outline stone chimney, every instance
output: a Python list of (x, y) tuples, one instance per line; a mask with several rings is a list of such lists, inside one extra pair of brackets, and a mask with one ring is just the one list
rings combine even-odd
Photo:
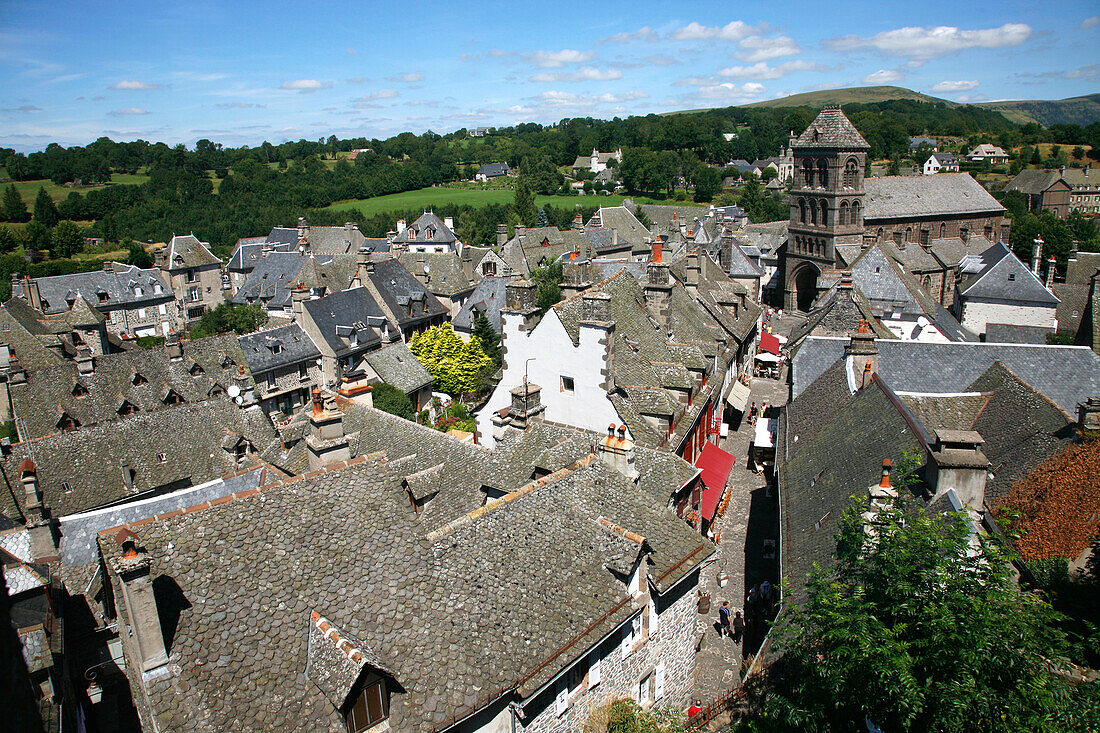
[(94, 373), (94, 358), (89, 347), (81, 347), (78, 351), (75, 359), (78, 369), (78, 374), (83, 375), (88, 375)]
[(701, 272), (700, 257), (698, 249), (693, 249), (687, 253), (686, 266), (686, 275), (687, 281), (685, 284), (687, 290), (694, 298), (697, 294), (701, 276)]
[(1032, 259), (1031, 268), (1033, 273), (1036, 277), (1040, 277), (1040, 265), (1044, 241), (1040, 238), (1036, 238), (1033, 242), (1032, 253)]
[(577, 212), (574, 218), (571, 226), (572, 230), (583, 230), (584, 226), (583, 218), (581, 213)]
[(983, 511), (985, 488), (991, 464), (980, 448), (984, 441), (980, 434), (974, 431), (937, 429), (934, 433), (935, 441), (931, 451), (930, 482), (935, 488), (935, 497), (941, 496), (952, 489), (961, 503), (978, 513)]
[(139, 549), (137, 545), (140, 538), (128, 530), (124, 529), (115, 536), (115, 541), (123, 547), (121, 556), (113, 560), (112, 566), (119, 579), (123, 598), (123, 604), (129, 625), (129, 633), (136, 649), (141, 672), (149, 672), (167, 664), (168, 660), (150, 572), (151, 561), (144, 549)]
[(845, 355), (847, 362), (849, 377), (849, 383), (859, 389), (863, 389), (870, 384), (872, 376), (877, 373), (878, 359), (878, 352), (874, 333), (866, 320), (862, 320), (856, 332), (851, 334), (849, 343), (845, 346)]
[(401, 235), (405, 230), (407, 226), (405, 219), (399, 219), (396, 223), (396, 231), (397, 235)]
[(652, 242), (650, 261), (646, 264), (647, 280), (644, 286), (644, 293), (647, 309), (650, 315), (663, 331), (668, 325), (672, 286), (669, 270), (669, 265), (662, 262), (662, 250), (660, 242)]
[(444, 224), (447, 228), (453, 232), (455, 228), (454, 220), (452, 216), (444, 216)]
[(1100, 397), (1094, 396), (1077, 405), (1078, 411), (1078, 428), (1083, 435), (1089, 437), (1095, 437), (1100, 436)]
[(24, 296), (30, 306), (36, 310), (42, 311), (41, 298), (38, 284), (36, 279), (25, 276), (23, 282), (23, 290)]
[(1045, 283), (1045, 287), (1049, 290), (1052, 289), (1056, 268), (1056, 259), (1054, 256), (1050, 256), (1048, 260), (1048, 265)]
[(637, 480), (640, 474), (635, 465), (635, 442), (627, 437), (625, 425), (616, 426), (612, 423), (608, 428), (607, 435), (599, 440), (597, 444), (597, 452), (601, 461), (633, 481)]
[(179, 334), (172, 330), (165, 338), (165, 344), (169, 359), (172, 361), (177, 361), (183, 359), (183, 354), (182, 345)]
[(1069, 256), (1069, 260), (1076, 260), (1078, 254), (1079, 248), (1079, 244), (1077, 240), (1071, 240), (1071, 246)]
[(59, 559), (57, 540), (54, 534), (52, 524), (43, 501), (43, 496), (38, 482), (35, 462), (25, 458), (20, 467), (21, 479), (23, 485), (26, 516), (26, 524), (31, 546), (31, 552), (35, 562), (52, 562)]
[(298, 234), (297, 235), (298, 239), (297, 243), (300, 247), (304, 247), (308, 248), (309, 225), (306, 222), (305, 217), (299, 217), (297, 225)]
[(533, 383), (527, 382), (511, 390), (511, 407), (508, 413), (515, 417), (516, 421), (512, 424), (522, 429), (537, 415), (545, 411), (545, 407), (541, 402), (541, 387)]
[(582, 321), (603, 323), (610, 322), (610, 306), (611, 296), (602, 292), (585, 292), (582, 297)]
[(357, 252), (357, 266), (356, 277), (362, 285), (364, 279), (373, 273), (373, 269), (374, 265), (371, 252), (366, 246), (361, 246)]
[(507, 229), (507, 225), (503, 223), (497, 224), (496, 233), (496, 245), (499, 247), (503, 246), (508, 240)]
[(522, 223), (518, 223), (514, 225), (514, 234), (517, 239), (524, 238), (526, 234), (526, 228)]
[(537, 287), (535, 283), (523, 278), (518, 278), (507, 283), (506, 288), (506, 297), (505, 312), (523, 316), (524, 324), (521, 330), (528, 330), (534, 326), (539, 311), (536, 306), (537, 298)]
[[(301, 281), (294, 283), (291, 293), (293, 318), (295, 322), (301, 323), (303, 318), (304, 308), (304, 304), (310, 297), (310, 291), (306, 289)], [(362, 278), (364, 272), (360, 271), (360, 277)]]
[(333, 395), (326, 395), (322, 398), (321, 390), (314, 386), (312, 394), (312, 405), (310, 415), (310, 432), (306, 439), (310, 471), (314, 471), (337, 462), (350, 460), (350, 450), (343, 423), (343, 415), (336, 406)]

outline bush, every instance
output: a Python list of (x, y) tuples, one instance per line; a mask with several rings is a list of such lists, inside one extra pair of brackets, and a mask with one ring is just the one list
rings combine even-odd
[(243, 335), (260, 329), (269, 319), (265, 309), (258, 305), (239, 305), (223, 302), (215, 308), (204, 313), (199, 322), (191, 332), (191, 338), (200, 338), (232, 332)]
[(144, 349), (158, 349), (165, 343), (165, 338), (160, 336), (142, 336), (135, 339), (135, 342), (138, 347)]
[(377, 383), (372, 386), (372, 393), (373, 406), (377, 409), (411, 421), (415, 418), (415, 412), (414, 407), (411, 401), (405, 393), (393, 386), (385, 383)]

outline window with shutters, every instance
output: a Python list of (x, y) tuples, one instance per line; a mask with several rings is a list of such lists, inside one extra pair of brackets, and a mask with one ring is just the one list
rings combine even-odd
[(621, 654), (621, 658), (625, 659), (629, 657), (633, 650), (634, 644), (638, 637), (640, 629), (640, 619), (636, 618), (630, 621), (623, 629), (622, 633)]
[(378, 680), (364, 687), (362, 691), (348, 711), (345, 719), (348, 733), (358, 733), (382, 722), (387, 716), (388, 699), (383, 680)]
[(653, 698), (656, 701), (662, 699), (664, 694), (665, 676), (665, 664), (662, 660), (657, 666), (654, 673)]
[(559, 687), (556, 695), (555, 706), (556, 714), (559, 716), (563, 715), (568, 709), (568, 687), (563, 683), (559, 683)]
[(599, 685), (601, 680), (601, 659), (598, 657), (593, 657), (589, 664), (588, 679), (588, 688), (591, 689)]
[(645, 704), (653, 701), (653, 675), (651, 674), (642, 678), (637, 684), (636, 699), (639, 704)]

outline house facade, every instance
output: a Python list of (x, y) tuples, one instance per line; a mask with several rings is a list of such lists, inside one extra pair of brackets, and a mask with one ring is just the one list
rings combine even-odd
[(932, 175), (941, 172), (959, 172), (959, 164), (953, 153), (941, 153), (937, 152), (932, 154), (924, 164), (923, 171), (923, 175)]
[(266, 414), (274, 412), (289, 415), (308, 403), (312, 388), (322, 383), (321, 370), (321, 353), (298, 322), (283, 326), (242, 336), (238, 340), (256, 385), (256, 397), (262, 411)]
[(180, 331), (195, 324), (207, 310), (213, 309), (224, 300), (221, 266), (222, 262), (209, 249), (208, 244), (200, 241), (192, 234), (184, 236), (175, 235), (166, 246), (155, 253), (155, 262), (170, 286), (177, 300), (181, 323)]
[(962, 274), (957, 283), (956, 307), (962, 326), (977, 334), (985, 334), (990, 324), (1044, 328), (1052, 333), (1058, 329), (1057, 316), (1058, 298), (1046, 287), (1037, 274), (1020, 261), (1004, 243), (999, 242), (978, 256), (964, 261), (961, 267)]

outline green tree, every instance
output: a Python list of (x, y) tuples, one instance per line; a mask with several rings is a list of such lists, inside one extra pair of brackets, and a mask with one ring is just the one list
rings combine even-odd
[(199, 338), (232, 332), (243, 335), (259, 330), (268, 320), (267, 311), (261, 306), (256, 304), (246, 305), (238, 305), (227, 302), (223, 302), (213, 309), (206, 311), (191, 332), (192, 338)]
[(1032, 165), (1041, 165), (1042, 161), (1041, 152), (1039, 147), (1035, 146), (1030, 157), (1029, 162)]
[(469, 342), (464, 342), (454, 332), (450, 323), (445, 323), (440, 326), (428, 329), (415, 335), (409, 345), (410, 350), (432, 376), (438, 389), (451, 395), (473, 392), (477, 389), (481, 375), (491, 361), (482, 349), (480, 339), (473, 335)]
[(535, 206), (534, 197), (530, 189), (525, 182), (520, 180), (515, 187), (513, 204), (517, 215), (522, 223), (526, 226), (536, 226), (538, 219), (538, 214)]
[(1075, 146), (1071, 152), (1072, 156), (1075, 160), (1079, 161), (1083, 159), (1085, 155), (1085, 149), (1080, 146)]
[(65, 220), (58, 223), (53, 229), (50, 235), (50, 248), (52, 257), (70, 258), (83, 249), (83, 232), (73, 222)]
[(45, 190), (45, 187), (40, 187), (34, 203), (34, 219), (46, 227), (51, 228), (57, 224), (59, 219), (57, 208), (52, 199)]
[(371, 394), (373, 406), (377, 409), (411, 421), (415, 419), (415, 412), (414, 405), (406, 394), (394, 386), (384, 383), (377, 383), (372, 386)]
[(803, 602), (792, 604), (776, 629), (774, 643), (779, 659), (751, 689), (754, 730), (848, 731), (867, 728), (868, 720), (884, 731), (1042, 731), (1095, 729), (1098, 722), (1098, 684), (1073, 686), (1052, 670), (1063, 669), (1070, 645), (1058, 625), (1061, 617), (1038, 595), (1020, 593), (1014, 584), (1011, 552), (999, 537), (974, 533), (966, 515), (930, 513), (902, 497), (874, 512), (867, 501), (856, 502), (843, 514), (837, 539), (836, 566), (832, 572), (814, 570)]
[(26, 222), (29, 218), (26, 206), (13, 183), (4, 190), (2, 203), (0, 206), (0, 218), (8, 222)]
[(537, 284), (537, 294), (536, 305), (542, 314), (543, 314), (562, 299), (560, 286), (564, 279), (562, 262), (557, 262), (546, 266), (538, 268), (531, 274), (531, 280)]
[(710, 202), (714, 196), (721, 192), (722, 188), (722, 180), (720, 172), (716, 169), (711, 167), (704, 167), (696, 174), (695, 179), (694, 201), (699, 202)]
[(17, 247), (19, 242), (12, 231), (9, 227), (0, 227), (0, 253), (7, 254)]
[(500, 348), (500, 336), (494, 328), (485, 314), (479, 312), (474, 320), (472, 334), (480, 339), (483, 351), (491, 359), (493, 371), (500, 366), (502, 359)]
[(145, 249), (140, 243), (131, 241), (127, 245), (128, 253), (126, 263), (144, 269), (151, 268), (154, 264), (154, 259)]

